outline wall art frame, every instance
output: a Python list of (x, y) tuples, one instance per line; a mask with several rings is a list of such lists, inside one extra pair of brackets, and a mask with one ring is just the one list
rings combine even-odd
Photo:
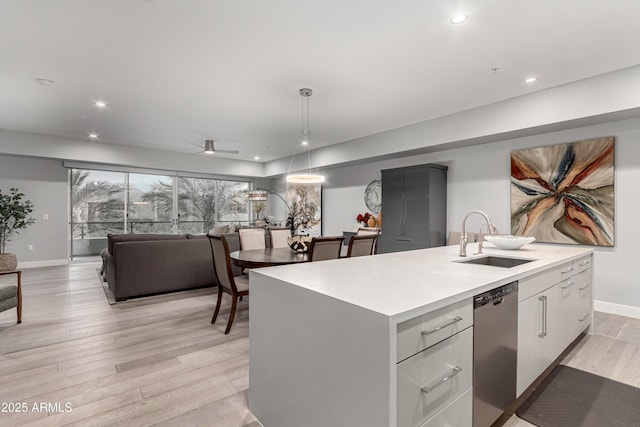
[(615, 163), (614, 159), (615, 137), (606, 137), (575, 142), (513, 151), (511, 155), (511, 189), (510, 193), (511, 223), (511, 233), (515, 235), (533, 236), (539, 242), (601, 246), (610, 247), (615, 245), (614, 200)]
[(322, 235), (322, 184), (305, 184), (287, 183), (285, 194), (285, 198), (289, 206), (291, 206), (294, 218), (293, 223), (293, 235), (307, 235), (313, 237), (317, 237)]

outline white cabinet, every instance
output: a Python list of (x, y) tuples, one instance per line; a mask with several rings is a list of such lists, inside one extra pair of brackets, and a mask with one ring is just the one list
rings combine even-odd
[[(591, 273), (591, 255), (570, 263), (520, 281), (520, 287), (527, 297), (519, 302), (518, 313), (518, 342), (516, 395), (520, 396), (531, 384), (562, 352), (574, 339), (590, 325), (592, 312)], [(544, 282), (560, 277), (561, 282)], [(532, 295), (530, 289), (534, 289), (539, 292)]]
[(472, 426), (472, 412), (467, 409), (472, 406), (473, 398), (473, 390), (470, 388), (423, 425), (422, 427), (451, 427)]
[[(584, 248), (534, 245), (527, 254), (536, 261), (510, 269), (460, 264), (456, 246), (446, 247), (254, 270), (251, 277), (249, 369), (249, 408), (264, 427), (328, 426), (371, 427), (443, 426), (471, 427), (473, 406), (472, 368), (473, 296), (515, 280), (519, 280), (520, 334), (529, 338), (519, 342), (518, 373), (521, 381), (530, 383), (553, 359), (553, 353), (565, 349), (570, 333), (556, 335), (557, 325), (569, 320), (558, 319), (568, 298), (575, 310), (571, 322), (575, 332), (586, 327), (590, 317), (580, 322), (578, 313), (591, 312), (589, 273), (580, 275), (591, 268), (570, 261), (592, 252)], [(547, 339), (540, 339), (544, 309), (547, 313)], [(573, 276), (575, 283), (564, 290), (557, 286)], [(496, 250), (508, 257), (511, 252)]]
[[(473, 349), (473, 328), (469, 327), (463, 331), (399, 363), (397, 369), (397, 427), (416, 427), (422, 425), (451, 402), (470, 389), (472, 385)], [(471, 413), (471, 406), (464, 408), (466, 412)]]
[(397, 363), (467, 328), (473, 324), (473, 306), (470, 300), (465, 300), (422, 315), (401, 323), (397, 327)]

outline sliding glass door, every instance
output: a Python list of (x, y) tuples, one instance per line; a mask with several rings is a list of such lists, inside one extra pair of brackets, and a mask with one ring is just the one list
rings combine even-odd
[(125, 179), (125, 174), (120, 172), (84, 170), (72, 169), (70, 175), (70, 248), (71, 256), (83, 256), (99, 254), (101, 249), (106, 247), (106, 236), (110, 233), (124, 233)]
[(173, 229), (174, 219), (174, 177), (161, 175), (128, 173), (127, 225), (127, 232), (131, 234), (170, 233), (176, 233)]
[(180, 233), (190, 233), (197, 234), (206, 233), (216, 226), (225, 225), (229, 223), (244, 224), (249, 220), (246, 201), (246, 192), (249, 188), (249, 183), (245, 182), (219, 180), (183, 177), (179, 177), (177, 186), (178, 210), (178, 229)]

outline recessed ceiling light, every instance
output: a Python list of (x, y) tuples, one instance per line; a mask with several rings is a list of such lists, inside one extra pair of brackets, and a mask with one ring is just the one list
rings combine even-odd
[(525, 78), (525, 83), (529, 84), (535, 82), (537, 80), (536, 77), (532, 77), (534, 76), (530, 77), (526, 79)]
[(95, 101), (95, 106), (99, 108), (106, 108), (107, 104), (103, 101), (97, 100), (99, 101)]
[(306, 146), (310, 143), (306, 140), (302, 140), (301, 143), (301, 145)]
[(88, 134), (89, 138), (93, 139), (97, 139), (98, 138), (98, 134), (96, 133), (90, 133)]
[(254, 156), (254, 160), (258, 160), (261, 158), (258, 156)]
[(467, 20), (467, 16), (463, 14), (457, 14), (450, 19), (450, 22), (454, 24), (459, 24)]
[(53, 80), (44, 78), (36, 78), (36, 82), (43, 86), (51, 86), (55, 83)]

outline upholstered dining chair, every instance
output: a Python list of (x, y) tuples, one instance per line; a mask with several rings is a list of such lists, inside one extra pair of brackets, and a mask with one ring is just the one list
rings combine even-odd
[(338, 259), (340, 256), (341, 247), (343, 243), (344, 236), (337, 236), (333, 237), (314, 237), (310, 244), (308, 255), (308, 261), (320, 261), (334, 259)]
[(359, 227), (356, 232), (356, 235), (360, 236), (361, 235), (365, 235), (372, 234), (379, 235), (381, 231), (381, 229), (380, 228), (370, 227)]
[(347, 253), (346, 257), (354, 257), (361, 256), (372, 255), (374, 251), (375, 245), (378, 235), (376, 234), (364, 234), (362, 235), (356, 235), (351, 237), (349, 241)]
[[(359, 227), (357, 231), (356, 232), (356, 236), (367, 235), (374, 235), (378, 237), (381, 233), (381, 229), (380, 228), (368, 227)], [(378, 244), (377, 238), (374, 244), (374, 248), (373, 246), (371, 255), (372, 254), (376, 253), (377, 249), (377, 242)]]
[(291, 236), (291, 230), (288, 228), (270, 228), (269, 231), (270, 243), (270, 247), (275, 248), (285, 247), (289, 247), (289, 239)]
[(17, 285), (0, 285), (0, 312), (2, 312), (14, 308), (17, 310), (17, 324), (21, 323), (22, 307), (21, 278), (21, 271), (10, 271), (3, 274), (17, 274)]
[(230, 256), (229, 247), (225, 237), (221, 235), (208, 235), (213, 256), (214, 269), (218, 285), (218, 292), (217, 301), (211, 324), (214, 324), (218, 316), (222, 300), (223, 293), (228, 293), (231, 297), (231, 308), (227, 325), (225, 331), (225, 335), (229, 334), (235, 315), (238, 299), (249, 294), (249, 281), (248, 276), (240, 276), (234, 277)]
[(243, 228), (245, 229), (239, 229), (240, 250), (261, 249), (266, 249), (265, 238), (265, 231), (261, 228)]

